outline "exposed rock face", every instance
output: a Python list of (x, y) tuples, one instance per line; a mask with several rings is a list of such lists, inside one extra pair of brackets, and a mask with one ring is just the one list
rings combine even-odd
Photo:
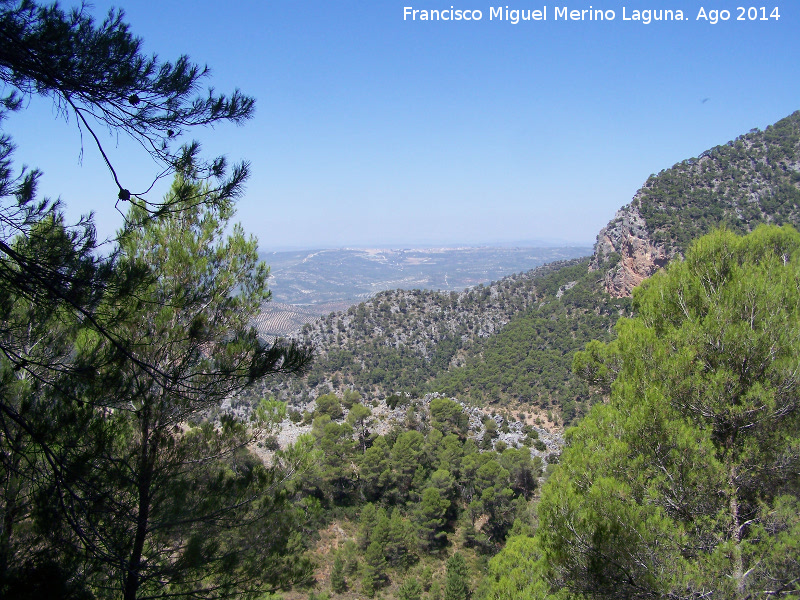
[(633, 288), (666, 264), (675, 254), (675, 249), (661, 244), (656, 244), (652, 242), (645, 226), (645, 222), (638, 209), (635, 197), (633, 202), (617, 211), (613, 220), (599, 232), (590, 269), (597, 270), (607, 269), (604, 279), (605, 290), (613, 297), (629, 297)]

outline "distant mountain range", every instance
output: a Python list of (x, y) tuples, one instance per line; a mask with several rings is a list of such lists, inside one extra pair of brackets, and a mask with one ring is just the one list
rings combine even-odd
[[(635, 285), (684, 251), (691, 240), (720, 225), (745, 233), (761, 223), (800, 225), (800, 111), (763, 130), (751, 132), (654, 175), (600, 232), (591, 258), (554, 263), (462, 291), (456, 291), (486, 273), (484, 280), (492, 278), (486, 265), (504, 256), (501, 249), (466, 251), (462, 254), (403, 252), (380, 254), (326, 254), (294, 258), (295, 266), (277, 264), (275, 287), (278, 296), (282, 274), (311, 261), (319, 271), (308, 269), (344, 295), (359, 280), (358, 293), (371, 296), (363, 302), (304, 325), (301, 337), (316, 346), (317, 360), (307, 380), (281, 382), (273, 391), (285, 400), (302, 402), (328, 391), (358, 390), (363, 397), (377, 399), (398, 393), (440, 392), (484, 405), (500, 404), (548, 413), (549, 420), (567, 424), (582, 416), (598, 398), (571, 373), (572, 356), (591, 339), (610, 340), (618, 317), (631, 314), (630, 291)], [(453, 291), (388, 291), (374, 294), (369, 282), (381, 268), (408, 277), (409, 286)], [(352, 277), (352, 264), (369, 265), (359, 277)], [(425, 264), (439, 268), (438, 275), (424, 271)], [(571, 257), (589, 253), (582, 249), (572, 249)], [(437, 278), (447, 272), (447, 287)], [(547, 260), (545, 248), (535, 258)]]

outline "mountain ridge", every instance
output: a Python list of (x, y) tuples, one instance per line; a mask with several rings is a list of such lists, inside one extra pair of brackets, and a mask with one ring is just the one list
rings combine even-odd
[(618, 258), (604, 274), (605, 289), (611, 296), (629, 296), (633, 288), (677, 256), (682, 256), (690, 241), (721, 225), (740, 233), (747, 233), (760, 223), (800, 225), (800, 110), (761, 131), (755, 129), (728, 142), (705, 151), (698, 157), (685, 160), (650, 177), (634, 196), (599, 233), (594, 248), (592, 268), (599, 269), (607, 257)]
[(369, 248), (333, 248), (304, 251), (261, 253), (261, 257), (270, 265), (270, 288), (273, 300), (279, 303), (299, 305), (306, 310), (317, 311), (315, 304), (355, 304), (368, 299), (379, 292), (392, 289), (421, 289), (455, 291), (499, 279), (506, 275), (525, 271), (550, 262), (591, 254), (591, 246), (464, 246), (456, 247), (394, 248), (377, 247)]

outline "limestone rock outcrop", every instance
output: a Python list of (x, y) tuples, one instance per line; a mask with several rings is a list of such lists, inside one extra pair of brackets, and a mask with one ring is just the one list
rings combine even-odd
[(594, 249), (594, 254), (590, 268), (594, 270), (605, 270), (604, 287), (611, 297), (629, 297), (633, 288), (666, 264), (675, 256), (675, 248), (664, 244), (657, 244), (652, 241), (645, 226), (645, 221), (637, 207), (636, 197), (633, 202), (618, 210), (613, 220), (599, 231)]

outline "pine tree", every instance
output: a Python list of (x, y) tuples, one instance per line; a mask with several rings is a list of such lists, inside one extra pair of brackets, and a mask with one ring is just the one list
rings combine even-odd
[(382, 586), (386, 579), (386, 575), (387, 563), (384, 554), (383, 546), (379, 542), (375, 541), (369, 545), (364, 556), (364, 562), (362, 570), (362, 587), (365, 594), (370, 597), (373, 597), (378, 588)]
[(446, 517), (451, 501), (441, 497), (440, 492), (437, 488), (431, 487), (424, 490), (422, 496), (422, 501), (414, 514), (418, 529), (420, 542), (424, 549), (431, 551), (442, 545), (447, 539), (444, 529), (446, 524)]
[[(0, 36), (4, 41), (0, 61), (0, 79), (9, 93), (0, 100), (0, 121), (10, 112), (21, 110), (25, 107), (24, 97), (33, 94), (52, 99), (59, 113), (74, 118), (97, 146), (111, 173), (120, 200), (157, 208), (166, 206), (159, 202), (151, 203), (130, 190), (119, 180), (108, 148), (101, 143), (97, 130), (107, 129), (132, 138), (160, 165), (159, 172), (163, 173), (164, 167), (185, 173), (192, 171), (199, 177), (224, 173), (224, 160), (198, 161), (198, 145), (192, 142), (176, 148), (186, 131), (194, 127), (225, 121), (240, 123), (253, 115), (254, 101), (237, 90), (229, 96), (215, 94), (211, 89), (205, 97), (195, 95), (200, 83), (209, 76), (209, 70), (192, 63), (184, 55), (171, 64), (142, 54), (142, 40), (132, 35), (121, 11), (113, 9), (100, 24), (95, 21), (85, 6), (67, 13), (57, 5), (40, 5), (30, 0), (14, 1), (0, 4)], [(14, 181), (9, 171), (0, 170), (0, 196), (5, 197), (9, 184)], [(0, 156), (5, 160), (13, 147), (9, 137), (0, 138)], [(230, 184), (246, 176), (246, 168), (239, 167)], [(37, 173), (23, 175), (22, 181), (35, 181)], [(149, 181), (141, 190), (150, 188)]]
[(422, 596), (422, 587), (416, 577), (412, 577), (405, 580), (398, 590), (397, 595), (398, 600), (421, 600)]
[(388, 539), (384, 547), (386, 557), (391, 566), (405, 570), (413, 564), (417, 558), (414, 551), (415, 545), (415, 539), (413, 527), (407, 519), (403, 518), (398, 509), (394, 509), (389, 520)]
[[(47, 578), (35, 574), (72, 573), (67, 578), (49, 576), (60, 595), (79, 594), (93, 585), (132, 599), (145, 587), (176, 594), (200, 592), (214, 586), (220, 595), (236, 588), (260, 568), (267, 580), (278, 574), (264, 564), (286, 545), (293, 517), (282, 510), (274, 476), (241, 450), (251, 430), (232, 420), (187, 431), (187, 424), (220, 400), (272, 372), (303, 372), (309, 353), (292, 345), (263, 345), (247, 322), (258, 303), (266, 299), (265, 268), (254, 261), (255, 244), (235, 228), (228, 245), (215, 245), (247, 178), (247, 165), (228, 168), (224, 159), (203, 160), (197, 144), (184, 138), (196, 126), (245, 121), (253, 114), (253, 100), (239, 93), (195, 95), (209, 73), (183, 57), (170, 64), (145, 55), (119, 11), (111, 11), (101, 24), (94, 21), (85, 6), (68, 13), (57, 6), (23, 0), (0, 2), (0, 122), (26, 106), (25, 98), (34, 94), (51, 99), (60, 115), (71, 117), (97, 147), (110, 174), (109, 197), (130, 207), (115, 253), (98, 253), (91, 217), (66, 226), (60, 204), (36, 199), (37, 170), (14, 171), (12, 138), (0, 132), (0, 420), (2, 460), (15, 476), (4, 479), (0, 509), (12, 524), (35, 520), (30, 528), (4, 527), (0, 542), (0, 594), (22, 597)], [(123, 181), (118, 175), (112, 150), (96, 133), (104, 129), (133, 139), (154, 159), (158, 176), (178, 173), (172, 192), (160, 202), (147, 197), (151, 182)], [(248, 553), (264, 534), (262, 516), (270, 512), (279, 517), (260, 553)], [(279, 416), (277, 405), (264, 405), (257, 419), (264, 424)], [(30, 587), (9, 592), (11, 579)], [(308, 563), (297, 560), (299, 573)]]
[(347, 589), (347, 585), (345, 575), (344, 563), (341, 557), (338, 554), (334, 560), (331, 576), (331, 588), (334, 593), (344, 593)]
[[(128, 136), (153, 157), (157, 180), (174, 172), (212, 184), (209, 193), (192, 197), (194, 204), (239, 196), (249, 171), (245, 163), (234, 167), (228, 177), (225, 158), (202, 160), (197, 142), (186, 142), (184, 134), (199, 126), (229, 121), (240, 123), (253, 116), (254, 100), (237, 91), (227, 97), (210, 91), (205, 97), (195, 95), (200, 84), (209, 77), (209, 71), (192, 63), (184, 55), (172, 64), (141, 53), (142, 40), (132, 34), (120, 11), (111, 11), (101, 23), (94, 21), (86, 6), (66, 13), (57, 4), (42, 5), (30, 0), (0, 2), (0, 81), (5, 95), (0, 97), (0, 124), (27, 106), (26, 97), (36, 95), (51, 99), (58, 114), (73, 118), (97, 147), (110, 173), (109, 198), (140, 207), (148, 217), (176, 210), (169, 203), (187, 199), (189, 188), (181, 195), (162, 201), (147, 198), (152, 182), (123, 182), (118, 178), (110, 145), (104, 145), (98, 131)], [(64, 223), (61, 203), (36, 199), (39, 170), (22, 168), (16, 175), (12, 164), (14, 144), (10, 135), (0, 132), (0, 265), (0, 293), (11, 296), (20, 295), (34, 300), (41, 306), (59, 307), (63, 315), (89, 323), (103, 335), (110, 336), (106, 315), (96, 313), (98, 301), (116, 287), (121, 295), (130, 292), (130, 282), (117, 280), (120, 273), (112, 270), (113, 260), (96, 251), (95, 227), (88, 217), (69, 227)], [(48, 222), (61, 224), (63, 239), (35, 257), (14, 250), (12, 240), (29, 237), (35, 227)], [(23, 369), (31, 361), (15, 352), (14, 341), (0, 338), (0, 349), (6, 351), (6, 359)], [(134, 228), (142, 222), (140, 216), (125, 227)], [(122, 352), (126, 347), (123, 340), (114, 340)]]
[(798, 578), (800, 459), (800, 379), (797, 375), (797, 358), (800, 354), (800, 234), (791, 228), (763, 227), (742, 238), (722, 229), (693, 243), (684, 260), (675, 262), (634, 290), (637, 317), (619, 321), (616, 340), (605, 346), (594, 345), (576, 359), (576, 367), (604, 382), (612, 381), (610, 402), (598, 406), (567, 436), (568, 446), (544, 489), (538, 511), (540, 522), (523, 574), (537, 574), (553, 594), (560, 590), (590, 598), (699, 597), (710, 592), (729, 599), (800, 593)]
[[(21, 318), (34, 308), (39, 314), (26, 329), (36, 334), (40, 350), (50, 353), (49, 369), (60, 361), (67, 364), (58, 385), (22, 386), (29, 371), (5, 371), (13, 377), (1, 384), (17, 391), (19, 400), (4, 392), (4, 399), (35, 428), (5, 428), (0, 443), (14, 450), (9, 459), (24, 459), (28, 448), (37, 461), (26, 460), (27, 470), (16, 469), (26, 486), (4, 486), (0, 500), (16, 521), (25, 516), (18, 509), (23, 498), (31, 500), (35, 530), (50, 532), (34, 542), (37, 552), (52, 559), (11, 552), (12, 547), (34, 540), (18, 538), (13, 528), (6, 528), (6, 543), (0, 544), (0, 578), (6, 582), (35, 565), (55, 563), (57, 569), (71, 566), (86, 579), (80, 585), (115, 590), (121, 597), (133, 599), (143, 590), (166, 590), (175, 595), (256, 587), (302, 576), (308, 563), (297, 560), (298, 569), (269, 569), (277, 553), (294, 554), (287, 549), (297, 509), (281, 505), (279, 470), (266, 470), (245, 448), (261, 430), (282, 419), (282, 405), (264, 402), (250, 424), (224, 418), (220, 424), (190, 427), (224, 399), (268, 373), (301, 369), (309, 357), (304, 349), (262, 345), (248, 322), (265, 297), (266, 268), (258, 263), (255, 243), (234, 226), (227, 234), (232, 202), (214, 209), (196, 205), (152, 221), (125, 237), (117, 269), (148, 270), (161, 276), (144, 278), (130, 298), (109, 297), (101, 307), (118, 316), (107, 326), (117, 339), (127, 340), (124, 352), (90, 326), (42, 319), (43, 307), (16, 305)], [(252, 543), (265, 535), (266, 517), (272, 517), (269, 543)]]
[[(123, 236), (121, 266), (142, 264), (160, 275), (138, 291), (136, 302), (127, 308), (128, 318), (114, 323), (114, 330), (129, 343), (140, 363), (116, 363), (101, 389), (89, 390), (92, 405), (112, 409), (105, 422), (118, 433), (105, 458), (95, 460), (95, 471), (113, 484), (113, 502), (89, 504), (95, 486), (81, 490), (81, 497), (63, 498), (75, 522), (103, 536), (91, 541), (112, 556), (124, 558), (119, 579), (124, 581), (123, 598), (133, 600), (142, 588), (168, 589), (173, 579), (192, 594), (220, 585), (213, 578), (221, 535), (236, 539), (236, 522), (263, 522), (267, 512), (280, 512), (265, 493), (279, 474), (265, 470), (247, 457), (246, 447), (260, 432), (283, 419), (283, 406), (264, 400), (247, 424), (225, 417), (218, 429), (210, 423), (186, 432), (182, 424), (197, 420), (228, 397), (269, 373), (302, 369), (308, 353), (296, 347), (264, 346), (249, 323), (266, 297), (266, 266), (258, 261), (255, 240), (246, 238), (240, 226), (229, 227), (234, 205), (229, 201), (214, 208), (177, 202), (178, 212), (151, 221)], [(231, 567), (238, 559), (236, 550), (226, 546), (227, 572), (218, 574), (227, 586), (249, 585), (244, 570), (232, 577)], [(87, 337), (79, 355), (111, 352), (104, 339)], [(244, 477), (229, 476), (231, 459), (239, 463), (232, 470)], [(142, 373), (139, 364), (149, 365), (155, 371)], [(178, 182), (173, 193), (185, 189), (185, 182)], [(248, 510), (258, 505), (263, 512), (260, 516)]]
[(446, 569), (446, 577), (444, 595), (444, 600), (468, 600), (470, 596), (469, 583), (469, 572), (464, 557), (460, 553), (456, 552), (447, 562)]

